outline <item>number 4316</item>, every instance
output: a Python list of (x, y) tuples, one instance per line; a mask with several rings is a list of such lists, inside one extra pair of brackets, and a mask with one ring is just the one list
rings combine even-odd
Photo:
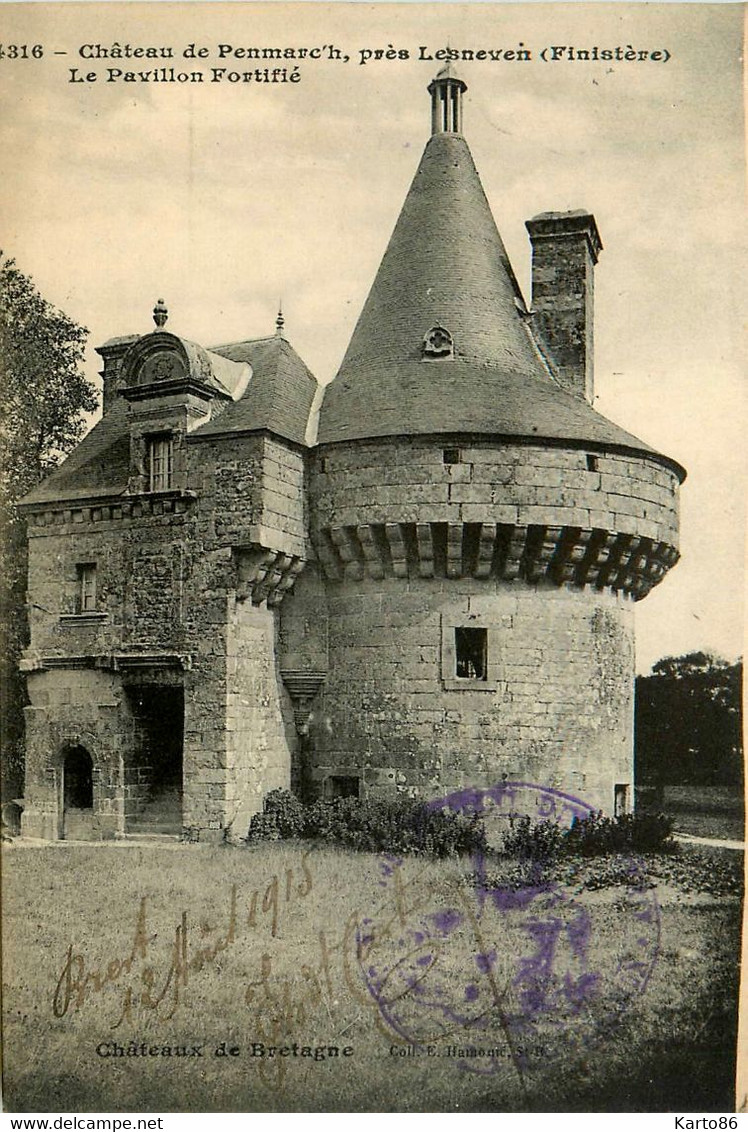
[(19, 45), (13, 44), (5, 45), (0, 43), (0, 59), (27, 59), (32, 58), (39, 59), (43, 57), (44, 52), (42, 44), (35, 44), (30, 46), (26, 44)]

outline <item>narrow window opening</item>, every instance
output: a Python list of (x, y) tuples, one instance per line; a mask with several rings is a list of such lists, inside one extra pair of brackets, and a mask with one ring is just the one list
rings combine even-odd
[(323, 457), (319, 459), (318, 465), (320, 473), (326, 473), (327, 469), (327, 463), (326, 458)]
[(444, 465), (457, 464), (461, 462), (460, 450), (457, 448), (447, 448), (443, 450), (443, 461)]
[(616, 784), (614, 787), (614, 816), (619, 817), (629, 812), (628, 796), (629, 788), (628, 784)]
[(96, 564), (92, 563), (77, 564), (78, 591), (77, 598), (77, 612), (82, 613), (96, 610), (97, 606), (96, 581)]
[(173, 483), (173, 437), (167, 433), (150, 437), (148, 441), (149, 490), (153, 492), (172, 489)]
[(487, 628), (456, 627), (455, 632), (455, 643), (456, 677), (461, 678), (485, 681), (487, 677)]
[(586, 460), (587, 470), (593, 472), (597, 472), (599, 469), (599, 464), (598, 457), (591, 454), (586, 454)]
[(459, 105), (457, 88), (451, 88), (452, 102), (452, 121), (451, 128), (453, 132), (459, 132), (458, 117), (458, 111)]

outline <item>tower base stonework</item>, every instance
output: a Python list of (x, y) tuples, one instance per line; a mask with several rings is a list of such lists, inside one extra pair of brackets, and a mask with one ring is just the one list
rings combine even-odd
[[(549, 585), (473, 580), (417, 580), (406, 583), (393, 579), (366, 579), (330, 592), (330, 666), (313, 733), (313, 776), (322, 794), (333, 794), (326, 781), (359, 779), (362, 794), (403, 792), (430, 799), (467, 786), (487, 787), (505, 780), (522, 780), (570, 792), (594, 808), (611, 812), (624, 791), (629, 804), (633, 793), (633, 603), (626, 596), (553, 588)], [(455, 676), (455, 635), (465, 628), (485, 640), (485, 677)]]

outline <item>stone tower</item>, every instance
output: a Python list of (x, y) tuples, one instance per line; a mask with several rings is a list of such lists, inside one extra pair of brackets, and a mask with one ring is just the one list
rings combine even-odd
[[(400, 789), (432, 798), (459, 787), (492, 785), (507, 777), (563, 789), (608, 812), (630, 809), (633, 799), (633, 608), (678, 560), (676, 492), (684, 469), (595, 412), (593, 402), (592, 336), (593, 270), (602, 246), (594, 218), (584, 211), (541, 214), (527, 223), (533, 249), (533, 311), (526, 307), (462, 132), (463, 83), (447, 65), (431, 84), (432, 133), (337, 376), (325, 392), (310, 473), (311, 535), (323, 576), (318, 610), (327, 623), (326, 678), (312, 714), (307, 750), (311, 777), (327, 795)], [(307, 574), (286, 607), (306, 600)]]

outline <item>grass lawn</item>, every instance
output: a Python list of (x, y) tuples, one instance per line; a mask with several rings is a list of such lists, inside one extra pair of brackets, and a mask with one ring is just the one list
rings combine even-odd
[(674, 819), (674, 827), (678, 832), (709, 838), (743, 840), (745, 835), (744, 822), (744, 802), (742, 790), (718, 787), (687, 787), (665, 786), (662, 808)]
[[(473, 863), (405, 861), (283, 843), (235, 849), (177, 845), (30, 845), (17, 842), (4, 849), (4, 1095), (9, 1111), (728, 1111), (732, 1108), (740, 914), (738, 895), (692, 890), (688, 858), (658, 876), (657, 900), (619, 885), (590, 891), (573, 876), (545, 888), (489, 890), (483, 900), (468, 879)], [(131, 1045), (172, 1055), (99, 1056)], [(288, 1056), (252, 1057), (253, 1043), (286, 1048)], [(176, 1056), (179, 1046), (198, 1046), (203, 1055)], [(216, 1057), (216, 1048), (239, 1051)]]

